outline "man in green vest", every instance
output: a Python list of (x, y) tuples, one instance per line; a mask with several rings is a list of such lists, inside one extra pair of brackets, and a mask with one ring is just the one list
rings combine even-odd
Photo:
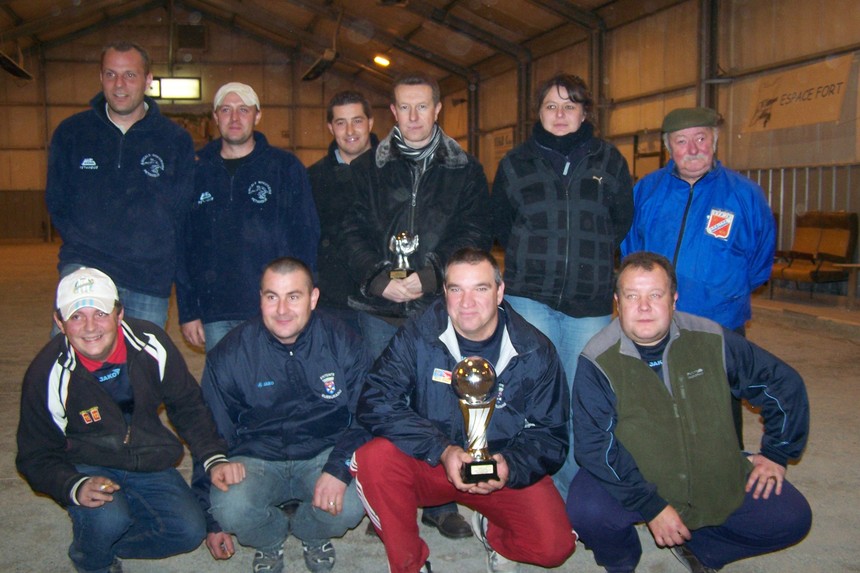
[[(692, 573), (716, 571), (728, 563), (792, 546), (806, 536), (811, 524), (811, 511), (805, 498), (784, 478), (787, 461), (801, 456), (808, 435), (809, 411), (804, 382), (796, 371), (776, 357), (710, 320), (676, 311), (677, 282), (673, 267), (664, 256), (648, 252), (636, 252), (623, 259), (614, 295), (619, 316), (591, 340), (579, 358), (572, 403), (576, 459), (582, 469), (572, 481), (566, 508), (572, 525), (600, 565), (612, 573), (635, 571), (642, 550), (634, 525), (645, 522), (659, 546), (668, 548)], [(731, 397), (746, 399), (760, 410), (765, 425), (759, 453), (750, 455), (738, 449), (731, 412)]]

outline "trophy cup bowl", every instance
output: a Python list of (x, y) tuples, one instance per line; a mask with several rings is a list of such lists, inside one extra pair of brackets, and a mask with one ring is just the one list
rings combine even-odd
[(472, 457), (474, 461), (463, 465), (461, 475), (464, 483), (476, 483), (493, 479), (499, 479), (496, 461), (492, 459), (487, 447), (487, 430), (495, 405), (496, 376), (493, 366), (486, 360), (477, 356), (470, 356), (459, 362), (452, 373), (451, 385), (459, 401), (460, 408), (464, 419), (468, 442), (466, 450)]
[(419, 235), (413, 235), (407, 231), (402, 231), (390, 237), (389, 244), (389, 250), (396, 255), (396, 259), (395, 266), (389, 272), (390, 279), (403, 279), (415, 272), (410, 263), (409, 256), (417, 250), (419, 245)]

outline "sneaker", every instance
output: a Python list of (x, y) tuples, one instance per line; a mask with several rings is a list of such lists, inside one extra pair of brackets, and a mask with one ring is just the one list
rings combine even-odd
[(481, 542), (484, 546), (487, 552), (487, 573), (520, 573), (519, 563), (508, 559), (496, 552), (489, 544), (486, 539), (487, 521), (483, 515), (476, 511), (472, 515), (472, 526), (475, 535)]
[(282, 573), (284, 568), (283, 549), (279, 548), (276, 552), (265, 552), (258, 549), (255, 553), (252, 564), (252, 573)]
[(691, 573), (716, 573), (716, 569), (705, 566), (686, 545), (672, 546), (670, 549), (673, 554), (686, 568)]
[(335, 549), (330, 541), (326, 541), (320, 545), (310, 545), (302, 543), (305, 564), (308, 570), (315, 573), (325, 571), (329, 571), (334, 567), (336, 556)]

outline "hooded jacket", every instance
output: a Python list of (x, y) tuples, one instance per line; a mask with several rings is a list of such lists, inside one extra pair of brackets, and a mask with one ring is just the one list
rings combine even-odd
[(71, 263), (101, 269), (119, 286), (156, 297), (169, 298), (176, 269), (180, 227), (193, 197), (194, 148), (189, 133), (161, 114), (155, 100), (145, 97), (148, 110), (143, 118), (131, 126), (125, 134), (108, 119), (105, 109), (106, 99), (102, 93), (90, 100), (91, 109), (74, 115), (62, 122), (54, 132), (50, 146), (46, 194), (46, 202), (53, 224), (64, 240), (59, 253), (59, 268)]
[[(465, 446), (467, 440), (464, 421), (456, 395), (450, 385), (450, 375), (456, 364), (462, 359), (455, 332), (447, 313), (444, 298), (434, 301), (424, 314), (402, 327), (369, 373), (358, 406), (358, 419), (375, 436), (387, 438), (406, 454), (436, 467), (445, 448), (450, 445)], [(503, 301), (501, 306), (504, 332), (500, 356), (495, 366), (497, 376), (496, 401), (487, 432), (488, 448), (491, 454), (502, 453), (510, 470), (508, 487), (523, 488), (558, 470), (566, 458), (568, 447), (569, 394), (563, 369), (556, 351), (548, 339)]]
[(225, 460), (226, 444), (218, 435), (210, 412), (203, 401), (198, 384), (188, 370), (184, 359), (163, 330), (145, 320), (125, 319), (121, 325), (127, 350), (127, 369), (134, 396), (134, 407), (130, 424), (126, 423), (122, 410), (95, 378), (78, 360), (77, 354), (64, 335), (58, 334), (38, 353), (25, 374), (22, 391), (20, 416), (17, 436), (18, 452), (16, 459), (17, 468), (35, 491), (48, 495), (63, 507), (75, 503), (70, 496), (87, 475), (77, 471), (74, 464), (85, 464), (139, 472), (156, 472), (175, 466), (183, 455), (183, 445), (159, 418), (159, 408), (164, 403), (170, 422), (191, 450), (192, 456), (206, 468)]
[(278, 257), (290, 256), (302, 260), (310, 269), (315, 269), (319, 236), (319, 223), (306, 170), (294, 154), (271, 146), (261, 132), (254, 132), (255, 147), (231, 176), (221, 155), (222, 139), (210, 142), (200, 151), (195, 173), (195, 199), (189, 211), (185, 227), (180, 277), (176, 284), (180, 324), (199, 318), (205, 323), (230, 320), (246, 320), (257, 314), (259, 307), (259, 286), (264, 266)]
[[(365, 153), (351, 163), (352, 175), (355, 186), (355, 198), (344, 222), (344, 256), (355, 279), (359, 283), (360, 293), (350, 299), (350, 307), (379, 316), (403, 319), (416, 315), (441, 293), (443, 271), (448, 257), (460, 248), (468, 246), (489, 250), (492, 245), (488, 187), (486, 178), (480, 163), (461, 148), (457, 142), (444, 134), (437, 150), (423, 174), (419, 174), (416, 162), (401, 155), (389, 134), (378, 146), (375, 153)], [(404, 230), (419, 237), (418, 249), (409, 257), (414, 269), (421, 273), (424, 297), (404, 303), (396, 303), (383, 298), (370, 287), (375, 280), (393, 268), (393, 256), (389, 249), (389, 239)]]

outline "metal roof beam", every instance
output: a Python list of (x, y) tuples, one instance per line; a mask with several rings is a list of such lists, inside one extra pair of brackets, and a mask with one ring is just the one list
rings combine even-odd
[(582, 9), (577, 7), (567, 0), (527, 0), (530, 2), (548, 10), (563, 16), (573, 23), (589, 30), (606, 30), (605, 21), (598, 15), (593, 12)]

